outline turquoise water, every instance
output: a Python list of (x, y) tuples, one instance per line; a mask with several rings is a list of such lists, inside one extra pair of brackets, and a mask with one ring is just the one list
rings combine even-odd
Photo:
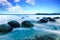
[[(53, 22), (49, 22), (44, 24), (40, 24), (36, 23), (39, 19), (35, 18), (38, 17), (41, 19), (43, 17), (55, 17), (60, 16), (60, 15), (0, 15), (0, 24), (5, 23), (6, 23), (11, 20), (15, 20), (19, 22), (21, 24), (22, 21), (27, 20), (31, 21), (34, 25), (34, 27), (30, 28), (17, 28), (13, 29), (13, 31), (9, 33), (5, 34), (0, 34), (0, 40), (24, 40), (25, 38), (34, 37), (36, 35), (41, 35), (54, 34), (60, 35), (60, 24), (59, 26), (60, 22), (58, 22), (60, 20), (60, 19), (55, 20), (58, 21), (54, 23)], [(21, 18), (24, 17), (24, 19)], [(55, 29), (56, 28), (58, 29)]]

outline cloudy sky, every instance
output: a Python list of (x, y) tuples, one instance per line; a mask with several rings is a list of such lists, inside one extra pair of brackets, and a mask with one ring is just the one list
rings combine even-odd
[(42, 13), (60, 13), (60, 0), (0, 0), (0, 14), (29, 14)]

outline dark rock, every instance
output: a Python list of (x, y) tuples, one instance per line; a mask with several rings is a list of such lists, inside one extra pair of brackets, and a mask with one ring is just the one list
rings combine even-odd
[(47, 17), (47, 20), (51, 22), (56, 22), (56, 20), (50, 17)]
[(60, 17), (55, 17), (52, 19), (60, 19)]
[(16, 28), (20, 27), (20, 26), (19, 22), (15, 21), (10, 21), (6, 24), (9, 24), (11, 27)]
[(39, 17), (36, 18), (39, 19)]
[(24, 19), (24, 17), (21, 18)]
[(20, 24), (24, 27), (28, 27), (27, 28), (34, 26), (33, 25), (30, 21), (24, 21)]
[(41, 18), (44, 19), (48, 19), (45, 17)]
[(47, 23), (49, 21), (46, 19), (41, 19), (37, 22), (40, 23)]
[(5, 33), (12, 31), (13, 29), (10, 25), (6, 24), (1, 24), (0, 27), (0, 32)]
[(47, 17), (47, 19), (51, 19), (51, 17)]
[(51, 22), (56, 22), (56, 20), (51, 18), (51, 19), (48, 20)]

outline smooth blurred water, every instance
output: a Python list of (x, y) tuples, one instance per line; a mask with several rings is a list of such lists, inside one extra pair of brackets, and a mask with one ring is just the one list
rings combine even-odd
[[(6, 23), (12, 20), (15, 20), (19, 22), (21, 24), (22, 21), (27, 20), (31, 21), (34, 25), (34, 27), (30, 28), (17, 28), (13, 29), (13, 31), (9, 33), (5, 34), (0, 34), (0, 40), (22, 40), (27, 37), (34, 37), (36, 35), (42, 35), (51, 34), (55, 34), (60, 35), (60, 24), (59, 26), (60, 22), (60, 19), (55, 20), (58, 22), (50, 22), (42, 24), (35, 23), (38, 21), (38, 20), (44, 17), (53, 17), (51, 18), (56, 17), (60, 17), (60, 15), (0, 15), (0, 24), (8, 24)], [(39, 19), (36, 18), (39, 17)], [(22, 17), (23, 17), (23, 18), (22, 19)]]

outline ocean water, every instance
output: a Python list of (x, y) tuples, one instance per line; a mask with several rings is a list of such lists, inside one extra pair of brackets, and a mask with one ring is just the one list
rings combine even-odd
[[(60, 17), (60, 15), (0, 15), (0, 24), (7, 24), (9, 21), (14, 20), (18, 21), (21, 24), (21, 22), (25, 21), (25, 20), (28, 20), (31, 21), (34, 24), (34, 26), (30, 28), (22, 28), (21, 26), (20, 28), (14, 28), (13, 31), (5, 34), (2, 34), (0, 33), (0, 40), (25, 40), (25, 38), (31, 38), (31, 37), (34, 38), (35, 35), (38, 35), (41, 36), (41, 35), (55, 34), (55, 35), (58, 35), (56, 36), (57, 39), (56, 40), (59, 40), (60, 39), (60, 19), (56, 19), (56, 22), (41, 23), (41, 24), (37, 23), (38, 20), (40, 20), (41, 18), (43, 18), (43, 17), (52, 17), (53, 18), (53, 17)], [(36, 18), (39, 17), (39, 19)], [(57, 37), (58, 36), (58, 37)]]

